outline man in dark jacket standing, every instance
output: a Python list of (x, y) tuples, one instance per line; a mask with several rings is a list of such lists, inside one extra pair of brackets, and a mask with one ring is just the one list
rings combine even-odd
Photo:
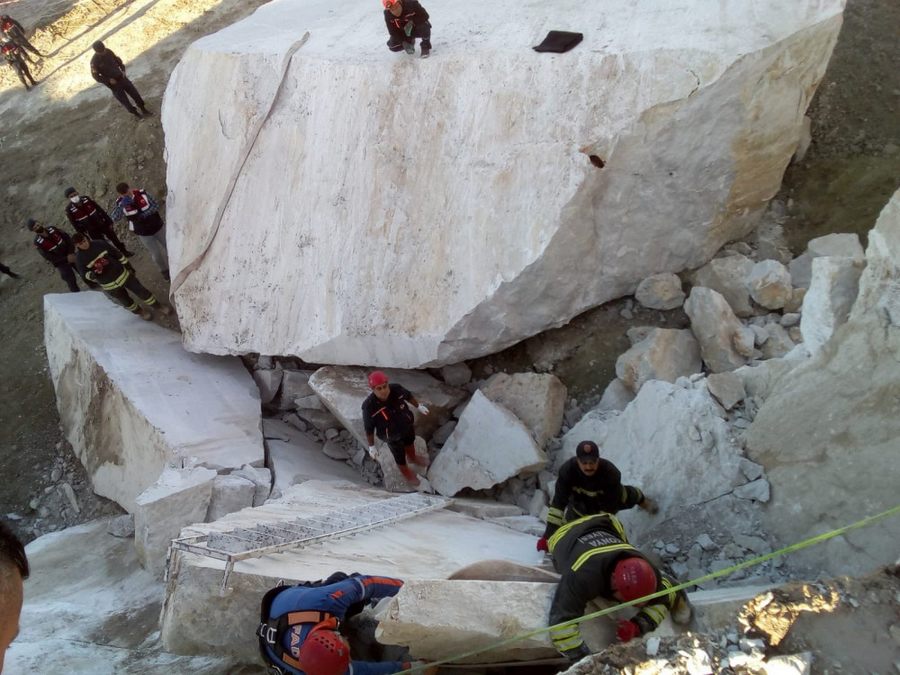
[(432, 47), (430, 39), (431, 33), (431, 26), (428, 13), (417, 0), (382, 0), (384, 8), (384, 17), (390, 37), (387, 44), (390, 50), (397, 52), (404, 50), (411, 55), (415, 53), (415, 38), (421, 38), (421, 58), (428, 58)]
[(77, 232), (84, 233), (91, 239), (106, 239), (116, 247), (124, 256), (134, 256), (133, 252), (129, 251), (120, 240), (115, 232), (112, 219), (96, 202), (89, 197), (80, 195), (74, 187), (68, 187), (64, 193), (68, 201), (65, 211), (67, 218)]
[(144, 190), (136, 188), (132, 189), (127, 183), (123, 182), (116, 185), (116, 190), (119, 195), (111, 217), (114, 222), (124, 217), (128, 220), (130, 230), (136, 234), (141, 242), (148, 251), (166, 281), (170, 280), (167, 256), (165, 224), (158, 211), (158, 205), (154, 198)]
[(67, 233), (52, 226), (45, 226), (33, 219), (27, 220), (27, 226), (35, 235), (33, 242), (35, 247), (42, 257), (55, 267), (72, 292), (79, 292), (74, 269), (70, 257), (74, 260), (74, 247)]
[(397, 464), (399, 470), (406, 480), (414, 486), (420, 484), (415, 472), (407, 466), (407, 460), (425, 467), (428, 459), (418, 457), (415, 452), (414, 416), (409, 406), (416, 407), (421, 414), (426, 415), (430, 412), (427, 407), (419, 403), (410, 391), (398, 384), (389, 383), (387, 376), (381, 371), (373, 371), (367, 379), (372, 392), (364, 401), (362, 405), (363, 424), (367, 439), (369, 456), (375, 458), (374, 440), (376, 435), (387, 444)]
[(547, 540), (566, 522), (588, 515), (603, 513), (614, 514), (621, 510), (637, 506), (654, 514), (658, 510), (655, 503), (644, 495), (638, 487), (622, 485), (620, 470), (611, 462), (600, 458), (598, 445), (592, 441), (584, 440), (576, 448), (576, 457), (566, 461), (560, 468), (547, 518), (547, 524), (544, 534), (537, 544), (538, 551), (547, 551)]
[[(565, 623), (584, 615), (588, 601), (600, 599), (610, 602), (627, 602), (673, 588), (678, 584), (661, 572), (639, 551), (629, 544), (623, 527), (616, 517), (610, 514), (599, 514), (585, 517), (565, 524), (549, 539), (549, 549), (552, 554), (554, 567), (561, 577), (551, 605), (549, 620), (551, 626), (550, 637), (558, 651), (572, 661), (577, 661), (591, 653), (582, 640), (579, 624)], [(690, 621), (692, 612), (686, 593), (680, 589), (640, 604), (641, 610), (630, 619), (619, 620), (616, 637), (625, 642), (655, 630), (671, 610), (673, 622), (683, 625)]]
[[(139, 118), (153, 115), (147, 109), (143, 100), (133, 83), (127, 78), (124, 63), (112, 50), (106, 48), (102, 41), (98, 41), (92, 44), (95, 52), (91, 60), (91, 74), (96, 81), (108, 87), (112, 92), (115, 98), (132, 114)], [(140, 113), (129, 99), (129, 95), (140, 110)]]
[(23, 56), (33, 63), (35, 62), (30, 57), (27, 52), (30, 52), (40, 57), (46, 56), (38, 51), (29, 41), (21, 24), (7, 14), (0, 16), (0, 32), (10, 41), (14, 43), (23, 50)]
[[(89, 239), (87, 235), (79, 232), (72, 237), (75, 248), (75, 262), (80, 274), (88, 281), (98, 284), (104, 293), (133, 313), (146, 320), (152, 319), (152, 308), (156, 306), (166, 315), (172, 314), (172, 308), (163, 303), (159, 303), (153, 294), (142, 285), (133, 272), (126, 267), (126, 259), (115, 252), (103, 241)], [(138, 300), (144, 307), (139, 306)]]
[(0, 52), (5, 60), (16, 72), (20, 80), (27, 90), (39, 83), (33, 77), (26, 63), (22, 56), (23, 54), (22, 48), (12, 42), (4, 42), (0, 48)]

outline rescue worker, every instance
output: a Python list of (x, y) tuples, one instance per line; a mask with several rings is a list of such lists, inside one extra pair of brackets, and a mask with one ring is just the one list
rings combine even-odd
[(0, 51), (6, 61), (16, 72), (20, 80), (27, 90), (29, 90), (38, 83), (33, 77), (23, 57), (21, 48), (13, 42), (4, 42), (0, 47)]
[(33, 242), (35, 247), (42, 257), (55, 267), (71, 292), (79, 292), (79, 287), (76, 281), (75, 271), (69, 256), (74, 257), (74, 248), (70, 236), (64, 231), (52, 226), (45, 226), (33, 219), (28, 219), (26, 225), (35, 235)]
[(282, 587), (269, 592), (275, 597), (263, 599), (263, 609), (268, 604), (267, 618), (261, 623), (257, 632), (263, 657), (274, 672), (296, 675), (343, 675), (386, 675), (410, 668), (410, 662), (389, 661), (379, 662), (351, 661), (349, 643), (337, 632), (346, 616), (359, 612), (365, 603), (396, 595), (404, 583), (400, 580), (388, 577), (357, 575), (348, 576), (338, 573), (332, 577), (345, 577), (341, 580), (321, 585)]
[[(127, 262), (125, 257), (114, 251), (103, 241), (90, 239), (84, 234), (79, 232), (72, 237), (75, 248), (75, 262), (80, 274), (88, 281), (98, 284), (104, 293), (144, 320), (152, 320), (152, 307), (158, 306), (162, 313), (167, 316), (172, 314), (172, 308), (163, 303), (159, 303), (153, 294), (142, 285), (132, 271), (126, 266)], [(138, 301), (147, 307), (142, 307), (130, 296), (129, 291)]]
[[(628, 543), (624, 528), (614, 515), (605, 513), (586, 516), (563, 525), (549, 538), (549, 547), (555, 568), (561, 577), (551, 604), (549, 620), (551, 625), (564, 624), (550, 630), (550, 637), (559, 652), (574, 662), (592, 653), (583, 642), (579, 624), (564, 623), (585, 615), (586, 603), (598, 599), (614, 602), (626, 602), (673, 587), (678, 584), (661, 572), (642, 554)], [(655, 630), (671, 610), (673, 622), (683, 625), (690, 621), (692, 610), (685, 591), (679, 590), (640, 604), (638, 613), (630, 619), (619, 620), (616, 637), (625, 642)]]
[(69, 203), (65, 207), (66, 216), (76, 231), (85, 234), (91, 239), (97, 240), (106, 239), (124, 255), (130, 257), (134, 255), (118, 237), (113, 226), (113, 222), (108, 213), (89, 197), (80, 195), (74, 187), (67, 187), (64, 193)]
[(613, 513), (636, 506), (655, 514), (659, 509), (652, 500), (646, 497), (639, 488), (629, 485), (622, 485), (620, 471), (612, 462), (600, 458), (598, 445), (592, 441), (586, 440), (577, 444), (575, 457), (566, 461), (560, 468), (547, 518), (547, 525), (544, 533), (537, 543), (537, 551), (547, 551), (547, 540), (564, 523), (584, 516), (599, 513)]
[(409, 406), (414, 406), (422, 415), (429, 415), (429, 410), (425, 405), (419, 404), (413, 394), (401, 385), (389, 383), (387, 376), (381, 371), (374, 371), (368, 377), (368, 383), (372, 392), (362, 403), (362, 413), (369, 454), (375, 460), (374, 438), (376, 434), (381, 440), (386, 442), (401, 473), (408, 482), (415, 486), (419, 484), (419, 480), (414, 471), (407, 466), (407, 461), (423, 466), (428, 466), (428, 459), (416, 456), (415, 445), (414, 415)]
[(9, 15), (0, 15), (0, 30), (5, 38), (14, 43), (22, 49), (23, 56), (33, 63), (35, 62), (30, 57), (27, 52), (31, 52), (39, 57), (45, 57), (42, 53), (30, 43), (21, 24)]
[(111, 217), (113, 221), (117, 221), (124, 217), (128, 220), (130, 230), (136, 235), (147, 250), (166, 281), (170, 281), (169, 268), (167, 257), (165, 224), (159, 213), (158, 205), (154, 198), (144, 190), (136, 188), (131, 189), (127, 183), (121, 182), (116, 186), (116, 190), (119, 195)]
[[(139, 119), (153, 115), (146, 107), (144, 101), (134, 85), (126, 76), (126, 69), (121, 59), (101, 41), (97, 41), (92, 44), (95, 52), (91, 60), (91, 74), (96, 81), (108, 87), (119, 102), (132, 114)], [(140, 110), (135, 107), (129, 99), (129, 95)]]
[(421, 58), (428, 58), (432, 47), (430, 39), (431, 33), (431, 26), (428, 13), (417, 0), (382, 0), (384, 8), (384, 17), (390, 37), (386, 45), (394, 52), (404, 50), (411, 55), (415, 53), (415, 38), (421, 38)]

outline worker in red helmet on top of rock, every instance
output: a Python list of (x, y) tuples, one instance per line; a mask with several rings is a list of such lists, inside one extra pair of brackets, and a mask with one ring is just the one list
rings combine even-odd
[(428, 13), (417, 0), (381, 0), (384, 7), (384, 18), (390, 37), (387, 43), (388, 48), (392, 51), (397, 52), (404, 50), (412, 56), (415, 52), (415, 38), (421, 38), (421, 58), (428, 58), (432, 47), (430, 39), (431, 35), (431, 25)]
[[(591, 653), (582, 640), (579, 624), (565, 623), (584, 615), (587, 602), (598, 599), (614, 602), (626, 602), (674, 587), (678, 584), (661, 572), (639, 551), (629, 543), (623, 527), (615, 516), (603, 513), (584, 517), (562, 525), (548, 540), (555, 568), (561, 577), (551, 605), (549, 621), (551, 625), (563, 624), (550, 630), (551, 639), (559, 652), (574, 662)], [(679, 590), (638, 605), (641, 609), (632, 619), (618, 621), (617, 638), (625, 642), (655, 630), (671, 610), (673, 622), (683, 625), (691, 621), (691, 607), (685, 591)]]
[(429, 415), (428, 407), (418, 402), (411, 392), (399, 384), (391, 383), (383, 371), (374, 371), (368, 377), (368, 383), (372, 392), (364, 401), (362, 405), (363, 422), (370, 456), (375, 459), (374, 435), (386, 442), (401, 473), (410, 484), (418, 486), (419, 480), (415, 473), (407, 465), (407, 461), (422, 466), (428, 466), (428, 459), (416, 456), (415, 445), (414, 415), (409, 406), (413, 406), (423, 415)]

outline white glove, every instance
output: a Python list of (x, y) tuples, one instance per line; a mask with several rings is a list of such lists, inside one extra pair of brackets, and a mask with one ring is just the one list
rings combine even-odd
[(420, 404), (417, 406), (417, 410), (423, 415), (427, 415), (429, 414), (429, 410), (424, 404)]
[(376, 459), (375, 451), (375, 447), (374, 445), (370, 445), (369, 447), (368, 445), (367, 451), (369, 455), (372, 459)]

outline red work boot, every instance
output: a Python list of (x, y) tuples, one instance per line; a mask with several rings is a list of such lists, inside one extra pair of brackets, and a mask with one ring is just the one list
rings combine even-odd
[(417, 456), (414, 445), (410, 445), (405, 448), (405, 454), (407, 463), (412, 463), (424, 468), (429, 466), (429, 459), (426, 457)]
[(403, 476), (411, 485), (415, 486), (419, 486), (419, 478), (408, 466), (404, 465), (398, 465), (399, 470)]

